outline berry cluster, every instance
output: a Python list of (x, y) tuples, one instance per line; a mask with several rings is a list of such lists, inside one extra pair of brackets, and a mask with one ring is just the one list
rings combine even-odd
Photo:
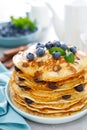
[(22, 28), (17, 27), (11, 22), (7, 22), (7, 23), (3, 25), (0, 29), (0, 36), (3, 37), (15, 37), (24, 36), (32, 33), (33, 32), (37, 31), (37, 26), (36, 29), (33, 31), (29, 30), (29, 28), (28, 27)]
[[(67, 51), (70, 51), (74, 54), (77, 52), (77, 50), (75, 46), (73, 46), (69, 48), (66, 44), (61, 44), (60, 41), (53, 41), (53, 42), (48, 42), (48, 43), (46, 43), (46, 47), (48, 50), (54, 47), (54, 51), (52, 53), (53, 58), (56, 59), (56, 60), (59, 59), (62, 54), (61, 54), (61, 51), (65, 51), (66, 52), (66, 49)], [(58, 50), (59, 47), (61, 50)], [(58, 51), (57, 50), (58, 50)]]
[[(70, 61), (73, 59), (74, 61), (74, 55), (77, 51), (77, 48), (75, 46), (69, 47), (65, 44), (61, 44), (60, 41), (52, 41), (54, 42), (49, 42), (44, 45), (45, 44), (39, 43), (36, 45), (36, 54), (39, 58), (40, 57), (44, 56), (45, 52), (45, 49), (47, 49), (54, 59), (57, 60), (62, 56), (64, 56), (67, 61), (73, 63), (73, 61)], [(30, 53), (27, 54), (27, 59), (31, 61), (32, 60), (34, 59), (34, 54)], [(69, 54), (70, 55), (67, 55), (67, 51)]]

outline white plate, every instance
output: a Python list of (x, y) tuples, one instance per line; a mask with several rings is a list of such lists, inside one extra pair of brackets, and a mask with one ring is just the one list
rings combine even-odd
[(9, 86), (7, 86), (5, 92), (6, 92), (6, 96), (9, 103), (15, 111), (16, 111), (24, 117), (28, 119), (39, 123), (50, 124), (59, 124), (68, 122), (73, 121), (80, 118), (86, 114), (87, 113), (87, 109), (85, 109), (85, 110), (80, 112), (77, 114), (70, 116), (58, 118), (49, 118), (37, 116), (27, 113), (21, 110), (14, 105), (11, 100), (9, 92)]

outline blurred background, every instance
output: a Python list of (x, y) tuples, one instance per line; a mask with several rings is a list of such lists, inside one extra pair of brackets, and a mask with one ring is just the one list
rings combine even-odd
[(26, 10), (29, 11), (30, 11), (29, 3), (32, 3), (32, 1), (34, 2), (38, 2), (40, 5), (42, 3), (39, 3), (41, 1), (50, 3), (55, 10), (58, 14), (61, 19), (65, 18), (64, 17), (64, 5), (69, 2), (73, 0), (70, 0), (0, 0), (0, 20), (1, 22), (9, 20), (9, 17), (12, 15), (16, 16), (20, 16), (21, 14), (21, 16), (25, 15)]
[[(37, 19), (37, 20), (39, 24), (42, 28), (46, 28), (50, 23), (54, 25), (53, 26), (58, 38), (63, 41), (68, 42), (73, 42), (73, 44), (79, 43), (79, 46), (81, 46), (80, 43), (86, 35), (80, 35), (85, 32), (86, 33), (87, 27), (87, 0), (0, 0), (0, 22), (4, 22), (9, 21), (11, 15), (12, 16), (16, 17), (21, 16), (25, 16), (26, 12), (29, 12), (29, 17), (30, 15), (32, 19)], [(50, 10), (50, 14), (49, 12)]]
[[(0, 35), (0, 49), (1, 53), (3, 52), (3, 48), (1, 47), (15, 47), (21, 45), (26, 45), (29, 43), (42, 42), (46, 42), (52, 40), (59, 40), (64, 43), (68, 44), (72, 44), (78, 46), (78, 48), (82, 50), (86, 53), (87, 53), (87, 0), (0, 0), (0, 28), (2, 24), (2, 23), (11, 21), (10, 20), (10, 17), (13, 16), (16, 18), (22, 17), (26, 17), (33, 21), (36, 20), (37, 22), (37, 31), (35, 31), (30, 35), (22, 35), (26, 37), (24, 37), (17, 35), (16, 39), (15, 37), (11, 38), (9, 36), (6, 40), (6, 36), (7, 34), (2, 37)], [(2, 32), (2, 31), (0, 32), (1, 34)]]

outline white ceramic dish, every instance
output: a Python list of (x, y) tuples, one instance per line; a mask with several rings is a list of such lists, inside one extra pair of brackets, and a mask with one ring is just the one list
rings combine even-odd
[(9, 103), (16, 112), (17, 112), (25, 118), (26, 118), (33, 121), (40, 123), (49, 124), (57, 124), (66, 123), (72, 121), (73, 121), (80, 118), (86, 114), (87, 113), (87, 109), (85, 109), (85, 110), (80, 112), (77, 114), (70, 116), (58, 118), (48, 118), (36, 116), (25, 112), (16, 107), (12, 102), (10, 97), (9, 90), (9, 86), (7, 86), (5, 92), (6, 92), (6, 96)]

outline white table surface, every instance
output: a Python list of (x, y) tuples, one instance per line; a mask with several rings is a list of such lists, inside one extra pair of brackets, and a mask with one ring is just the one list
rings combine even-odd
[(85, 115), (85, 116), (75, 121), (69, 123), (54, 125), (48, 125), (37, 123), (30, 121), (28, 121), (29, 125), (31, 126), (31, 130), (87, 130), (87, 115)]
[[(31, 128), (31, 130), (86, 130), (87, 128), (87, 115), (86, 115), (81, 118), (75, 121), (63, 124), (53, 125), (49, 125), (37, 123), (29, 120), (26, 120), (29, 124)], [(50, 29), (49, 29), (47, 34), (45, 38), (44, 36), (44, 39), (42, 39), (43, 42), (55, 39), (58, 39), (53, 28), (54, 27), (50, 27)], [(0, 47), (0, 56), (4, 53), (2, 52), (8, 48), (4, 48)]]

